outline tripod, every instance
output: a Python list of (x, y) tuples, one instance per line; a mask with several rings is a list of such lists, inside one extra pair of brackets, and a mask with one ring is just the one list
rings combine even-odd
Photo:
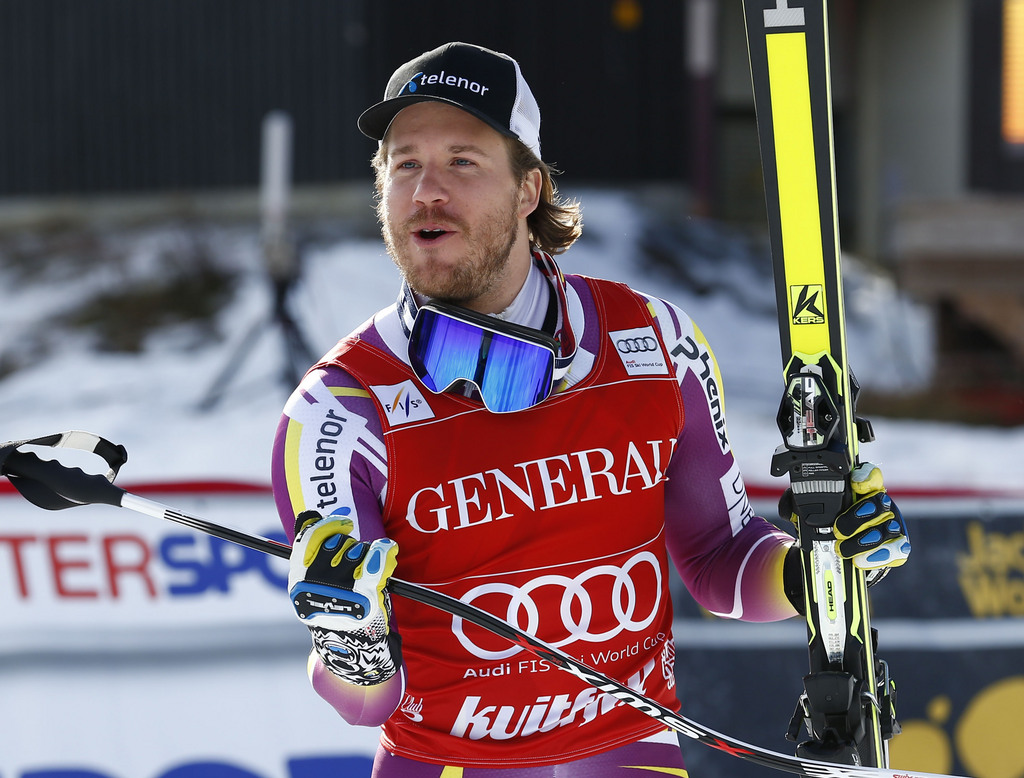
[(281, 379), (289, 391), (296, 386), (314, 360), (314, 356), (299, 326), (288, 309), (288, 298), (300, 276), (299, 257), (292, 242), (288, 239), (286, 226), (291, 165), (291, 120), (287, 114), (276, 110), (265, 117), (262, 126), (261, 205), (264, 260), (273, 294), (271, 312), (253, 323), (215, 378), (197, 407), (202, 411), (210, 410), (220, 402), (227, 388), (230, 376), (244, 361), (263, 332), (273, 327), (279, 328), (284, 342), (285, 359)]

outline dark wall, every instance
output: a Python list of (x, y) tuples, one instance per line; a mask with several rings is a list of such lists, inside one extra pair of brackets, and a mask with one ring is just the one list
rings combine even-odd
[(542, 107), (544, 157), (579, 180), (680, 180), (686, 177), (686, 86), (683, 65), (683, 3), (636, 0), (618, 8), (640, 8), (637, 25), (615, 17), (616, 0), (522, 0), (514, 4), (469, 1), (341, 0), (0, 0), (0, 196), (247, 186), (258, 182), (260, 121), (269, 110), (284, 109), (293, 115), (295, 131), (295, 180), (300, 183), (332, 182), (367, 175), (372, 145), (353, 126), (359, 111), (377, 99), (394, 66), (447, 40), (462, 39), (496, 48), (516, 56)]

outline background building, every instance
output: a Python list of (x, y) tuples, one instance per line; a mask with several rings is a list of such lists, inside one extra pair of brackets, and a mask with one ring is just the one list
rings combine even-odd
[[(575, 271), (615, 276), (679, 302), (698, 319), (722, 360), (732, 439), (758, 512), (772, 516), (780, 485), (767, 479), (781, 374), (763, 228), (764, 204), (740, 0), (521, 0), (515, 4), (462, 0), (0, 0), (0, 441), (80, 428), (106, 435), (132, 452), (119, 483), (210, 519), (269, 536), (278, 526), (266, 485), (269, 444), (286, 392), (272, 314), (293, 313), (318, 354), (365, 317), (368, 299), (394, 300), (395, 285), (375, 227), (368, 160), (375, 146), (353, 126), (397, 63), (453, 38), (482, 43), (517, 56), (544, 110), (543, 156), (563, 170), (562, 189), (583, 191), (588, 230), (566, 258)], [(850, 263), (847, 303), (857, 367), (880, 439), (864, 454), (882, 463), (913, 530), (915, 556), (872, 595), (881, 647), (899, 688), (901, 767), (993, 778), (1022, 774), (1024, 531), (1019, 464), (1024, 443), (1022, 280), (1024, 255), (1023, 0), (835, 0), (830, 5), (840, 220)], [(305, 683), (302, 658), (309, 639), (288, 608), (281, 563), (171, 524), (104, 507), (42, 513), (0, 479), (0, 777), (5, 778), (311, 778), (366, 775), (377, 733), (345, 727)], [(806, 666), (803, 624), (749, 625), (710, 619), (676, 588), (679, 689), (686, 715), (779, 751)], [(259, 217), (263, 120), (275, 110), (290, 115), (294, 135), (292, 221), (304, 275), (286, 311), (276, 307)], [(695, 777), (764, 775), (725, 755), (691, 744), (686, 755)], [(916, 362), (934, 365), (911, 395), (894, 393), (889, 378)], [(921, 338), (918, 315), (904, 312), (908, 294), (927, 304), (936, 335)], [(900, 414), (986, 421), (987, 427), (908, 420)]]

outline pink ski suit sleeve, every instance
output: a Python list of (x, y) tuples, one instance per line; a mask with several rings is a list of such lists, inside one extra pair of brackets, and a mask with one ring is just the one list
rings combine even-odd
[(752, 511), (726, 432), (721, 378), (713, 352), (698, 327), (681, 310), (656, 298), (648, 298), (674, 363), (684, 403), (685, 419), (667, 474), (665, 514), (667, 548), (680, 577), (697, 602), (715, 615), (749, 621), (775, 621), (797, 615), (783, 590), (783, 561), (794, 539)]
[[(272, 456), (272, 484), (279, 515), (289, 540), (293, 540), (295, 516), (305, 510), (316, 510), (325, 516), (335, 514), (354, 519), (353, 537), (368, 541), (384, 537), (379, 498), (386, 485), (386, 463), (379, 419), (367, 392), (342, 370), (334, 367), (315, 371), (306, 377), (290, 398), (278, 426)], [(328, 670), (312, 651), (306, 668), (314, 690), (351, 725), (380, 726), (401, 703), (404, 687), (404, 670), (380, 685), (364, 687), (347, 684)]]

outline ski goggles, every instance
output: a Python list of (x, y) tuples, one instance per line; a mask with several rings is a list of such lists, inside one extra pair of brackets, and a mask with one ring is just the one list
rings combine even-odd
[(559, 341), (545, 333), (446, 303), (427, 303), (419, 308), (409, 339), (409, 357), (414, 373), (427, 388), (436, 393), (444, 392), (461, 382), (472, 384), (478, 392), (486, 408), (494, 413), (510, 413), (533, 407), (550, 396), (555, 380), (559, 349)]

